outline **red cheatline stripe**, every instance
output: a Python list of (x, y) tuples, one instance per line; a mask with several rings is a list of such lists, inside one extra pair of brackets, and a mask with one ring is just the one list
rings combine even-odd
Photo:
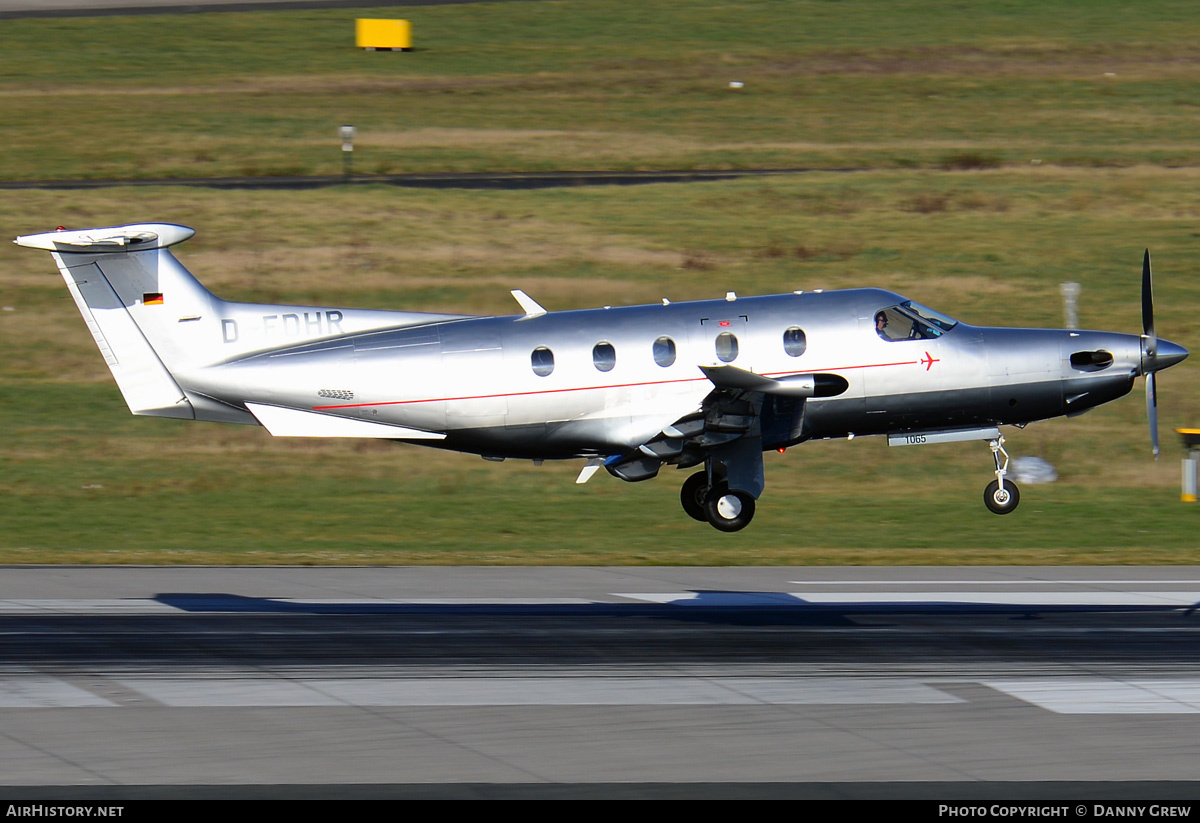
[(707, 381), (705, 377), (680, 380), (654, 381), (636, 383), (618, 384), (531, 391), (527, 392), (510, 392), (487, 395), (479, 395), (394, 401), (313, 407), (314, 410), (321, 410), (378, 406), (387, 405), (404, 405), (408, 404), (479, 399), (488, 399), (500, 397), (513, 397), (570, 392), (611, 389), (629, 387)]
[(919, 365), (922, 361), (918, 360), (889, 363), (871, 364), (816, 369), (798, 370), (767, 373), (763, 373), (763, 376), (783, 376), (787, 375), (834, 372), (845, 370), (852, 370), (870, 368), (910, 365)]
[[(337, 405), (315, 406), (313, 410), (327, 410), (439, 402), (444, 402), (479, 399), (491, 399), (499, 397), (516, 397), (569, 392), (589, 391), (707, 381), (707, 377), (694, 378), (579, 387), (521, 392), (510, 392), (494, 394), (431, 398), (395, 401), (385, 401)], [(920, 365), (920, 360), (889, 363), (871, 364), (765, 373), (761, 376), (777, 376), (860, 369), (910, 365)]]

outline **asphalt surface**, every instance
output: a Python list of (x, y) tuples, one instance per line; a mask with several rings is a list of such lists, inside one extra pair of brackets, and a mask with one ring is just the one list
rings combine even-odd
[[(713, 798), (993, 800), (1146, 803), (1200, 800), (1195, 764), (1200, 748), (1200, 568), (1030, 569), (123, 569), (0, 568), (0, 798), (7, 801), (271, 798)], [(171, 2), (167, 0), (0, 0), (0, 18), (363, 6), (363, 2)], [(329, 180), (190, 181), (190, 185), (335, 185)], [(473, 187), (514, 186), (503, 174), (451, 181)], [(398, 176), (391, 185), (415, 185), (440, 176)], [(95, 186), (98, 181), (43, 181), (42, 185)]]
[(0, 574), (0, 798), (92, 791), (97, 797), (843, 797), (1063, 799), (1200, 797), (1194, 764), (1200, 744), (1200, 568), (730, 569), (377, 568), (373, 569), (6, 568)]
[(253, 2), (239, 2), (235, 0), (198, 0), (182, 3), (177, 0), (0, 0), (0, 19), (127, 15), (134, 14), (162, 14), (232, 12), (318, 8), (370, 8), (391, 6), (410, 7), (464, 4), (470, 2), (515, 2), (518, 0), (408, 0), (404, 2), (389, 2), (385, 0), (257, 0)]
[(770, 170), (670, 170), (617, 172), (599, 171), (463, 173), (421, 173), (343, 177), (339, 175), (185, 178), (46, 180), (0, 182), (0, 190), (74, 190), (122, 187), (179, 186), (228, 189), (312, 189), (343, 185), (387, 185), (406, 188), (519, 190), (581, 186), (621, 186), (727, 180), (750, 176), (771, 176), (822, 171), (849, 171), (844, 169), (774, 169)]

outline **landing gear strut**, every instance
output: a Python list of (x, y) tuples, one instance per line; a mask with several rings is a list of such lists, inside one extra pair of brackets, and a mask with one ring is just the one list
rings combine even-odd
[(701, 471), (690, 476), (682, 486), (680, 496), (683, 509), (693, 519), (708, 523), (718, 530), (729, 532), (739, 531), (749, 525), (755, 513), (755, 499), (747, 492), (731, 490), (723, 482), (710, 489), (707, 471)]
[(1003, 448), (1004, 438), (1003, 436), (988, 442), (995, 462), (997, 479), (988, 484), (984, 492), (984, 502), (988, 509), (995, 514), (1001, 515), (1013, 512), (1019, 503), (1020, 497), (1018, 488), (1013, 482), (1005, 480), (1007, 473), (1009, 456)]

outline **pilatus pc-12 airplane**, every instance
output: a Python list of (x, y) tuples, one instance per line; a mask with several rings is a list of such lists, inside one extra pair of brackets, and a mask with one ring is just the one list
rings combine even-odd
[(276, 436), (381, 438), (478, 454), (488, 459), (582, 459), (581, 484), (601, 467), (626, 482), (652, 479), (664, 465), (702, 468), (682, 482), (681, 501), (687, 515), (730, 533), (748, 525), (764, 487), (763, 453), (815, 439), (886, 435), (893, 446), (975, 440), (988, 443), (996, 468), (983, 500), (997, 515), (1012, 512), (1019, 502), (999, 427), (1080, 413), (1129, 393), (1137, 376), (1145, 376), (1150, 427), (1157, 456), (1156, 373), (1185, 359), (1187, 350), (1154, 335), (1149, 254), (1143, 264), (1143, 334), (973, 327), (887, 291), (872, 289), (806, 292), (655, 305), (549, 312), (520, 290), (513, 291), (520, 314), (491, 317), (224, 302), (207, 291), (169, 252), (195, 232), (174, 224), (139, 224), (108, 228), (52, 232), (18, 237), (17, 244), (50, 252), (133, 414), (260, 425)]

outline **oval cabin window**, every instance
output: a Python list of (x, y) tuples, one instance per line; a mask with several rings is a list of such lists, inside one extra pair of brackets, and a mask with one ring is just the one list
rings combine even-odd
[(601, 372), (610, 372), (615, 366), (616, 358), (615, 349), (612, 344), (606, 342), (602, 342), (595, 345), (593, 349), (593, 362), (596, 369)]
[(793, 326), (786, 329), (783, 335), (783, 346), (786, 353), (792, 357), (799, 357), (806, 351), (806, 337), (804, 331), (798, 327)]
[(532, 369), (537, 376), (549, 376), (554, 370), (554, 356), (550, 349), (543, 347), (537, 347), (531, 354), (531, 363)]
[(736, 336), (731, 333), (726, 332), (718, 335), (715, 340), (716, 357), (723, 362), (732, 362), (738, 357), (738, 342)]
[(674, 341), (669, 337), (664, 336), (658, 338), (653, 345), (653, 356), (656, 363), (663, 368), (673, 365), (676, 359), (676, 347)]

